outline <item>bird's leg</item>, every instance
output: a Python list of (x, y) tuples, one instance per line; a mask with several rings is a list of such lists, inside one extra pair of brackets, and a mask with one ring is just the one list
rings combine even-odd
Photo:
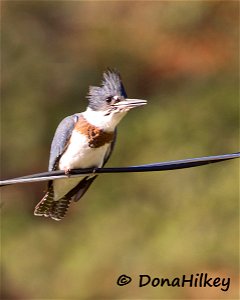
[(69, 178), (71, 174), (71, 169), (69, 168), (64, 168), (64, 169), (65, 176), (66, 174)]
[(96, 172), (98, 168), (99, 167), (94, 167), (92, 171), (92, 173), (96, 173)]

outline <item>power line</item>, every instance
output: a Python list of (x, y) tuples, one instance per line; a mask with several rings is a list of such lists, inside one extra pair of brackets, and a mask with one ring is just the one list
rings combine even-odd
[(240, 152), (235, 153), (219, 155), (215, 156), (210, 156), (171, 161), (148, 164), (135, 166), (121, 167), (99, 168), (77, 169), (73, 169), (69, 175), (67, 175), (62, 171), (59, 170), (55, 171), (40, 173), (29, 175), (22, 177), (0, 181), (0, 187), (19, 183), (29, 183), (36, 182), (53, 180), (58, 179), (78, 177), (95, 174), (119, 173), (140, 172), (165, 171), (180, 169), (190, 168), (220, 162), (237, 158), (240, 158)]

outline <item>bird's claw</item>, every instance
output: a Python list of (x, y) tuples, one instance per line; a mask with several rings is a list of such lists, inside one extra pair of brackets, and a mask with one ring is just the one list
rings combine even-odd
[(97, 167), (93, 168), (93, 169), (92, 173), (96, 173), (96, 172), (98, 168)]
[(65, 176), (66, 174), (69, 178), (71, 174), (71, 169), (67, 168), (65, 169), (64, 170)]

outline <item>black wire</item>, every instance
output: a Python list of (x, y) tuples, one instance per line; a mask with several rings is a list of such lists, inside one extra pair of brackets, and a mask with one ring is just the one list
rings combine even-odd
[(2, 186), (20, 183), (24, 183), (44, 181), (66, 178), (71, 177), (76, 177), (89, 175), (93, 174), (115, 173), (138, 172), (160, 171), (164, 171), (180, 169), (189, 168), (200, 166), (208, 164), (216, 163), (240, 157), (240, 152), (228, 154), (214, 156), (210, 156), (197, 158), (193, 158), (181, 160), (171, 161), (149, 164), (134, 166), (122, 167), (100, 168), (77, 169), (71, 170), (70, 175), (66, 175), (64, 172), (59, 170), (55, 171), (39, 173), (17, 178), (0, 181), (0, 187)]

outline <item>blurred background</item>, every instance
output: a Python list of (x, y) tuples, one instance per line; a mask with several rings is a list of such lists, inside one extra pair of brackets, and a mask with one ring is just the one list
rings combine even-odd
[[(129, 97), (147, 99), (148, 105), (130, 112), (119, 126), (117, 146), (107, 166), (123, 166), (236, 152), (238, 148), (239, 52), (239, 1), (225, 1), (97, 2), (59, 1), (3, 1), (2, 9), (2, 179), (47, 171), (50, 145), (56, 126), (66, 116), (86, 109), (88, 86), (100, 84), (102, 73), (107, 67), (117, 68), (120, 72)], [(33, 209), (43, 195), (46, 183), (15, 185), (2, 188), (2, 299), (165, 299), (190, 298), (233, 299), (238, 298), (239, 282), (238, 273), (239, 259), (238, 160), (197, 168), (165, 172), (105, 175), (100, 176), (80, 202), (73, 204), (65, 220), (58, 222), (33, 216)], [(154, 277), (174, 278), (183, 274), (195, 274), (203, 272), (215, 277), (231, 277), (230, 289), (225, 293), (219, 288), (206, 288), (138, 287), (138, 274), (148, 274)], [(133, 277), (133, 283), (123, 287), (117, 286), (116, 280), (122, 273)]]

